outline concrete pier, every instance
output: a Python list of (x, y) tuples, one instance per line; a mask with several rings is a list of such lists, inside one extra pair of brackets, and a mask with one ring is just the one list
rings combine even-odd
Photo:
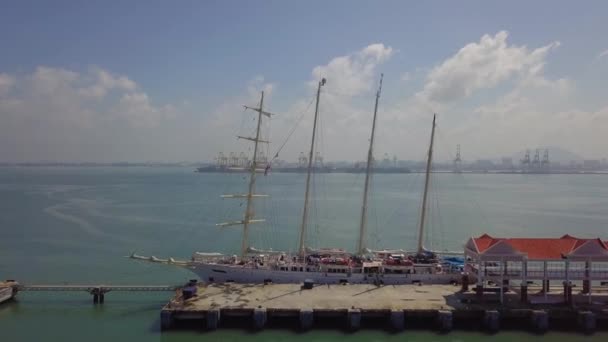
[(361, 324), (361, 310), (357, 309), (349, 309), (347, 313), (347, 319), (348, 327), (349, 329), (354, 331), (359, 329)]
[(300, 327), (303, 330), (308, 330), (312, 328), (314, 321), (314, 313), (312, 309), (306, 308), (305, 309), (301, 309), (299, 313)]
[(442, 332), (446, 333), (452, 330), (453, 324), (453, 318), (452, 311), (444, 310), (439, 310), (437, 313), (437, 319), (438, 329)]
[(263, 329), (265, 327), (267, 320), (267, 310), (264, 308), (255, 308), (253, 312), (253, 317), (254, 329), (259, 330)]
[(403, 310), (391, 310), (390, 312), (390, 316), (391, 328), (396, 331), (401, 331), (405, 329), (405, 315)]
[(211, 309), (207, 311), (206, 316), (206, 328), (209, 330), (213, 330), (217, 329), (220, 321), (220, 310), (218, 309)]
[(519, 321), (523, 330), (529, 327), (540, 333), (548, 331), (550, 318), (571, 320), (576, 323), (581, 331), (590, 332), (608, 320), (608, 312), (605, 308), (608, 301), (608, 296), (597, 290), (591, 302), (586, 295), (572, 294), (572, 298), (577, 299), (574, 306), (568, 306), (564, 301), (562, 291), (552, 291), (547, 294), (529, 294), (528, 303), (522, 303), (518, 292), (511, 291), (505, 294), (503, 303), (499, 303), (496, 288), (485, 288), (480, 299), (476, 291), (462, 292), (460, 286), (444, 285), (398, 285), (382, 286), (355, 284), (327, 286), (316, 286), (311, 289), (302, 290), (300, 284), (221, 284), (215, 283), (206, 285), (199, 284), (195, 295), (185, 299), (181, 291), (177, 291), (176, 296), (162, 309), (160, 322), (163, 329), (170, 329), (182, 321), (201, 320), (200, 324), (195, 325), (211, 330), (221, 327), (224, 321), (260, 329), (287, 321), (294, 322), (303, 330), (313, 329), (316, 324), (325, 326), (334, 324), (336, 329), (358, 330), (363, 326), (375, 326), (400, 331), (406, 328), (433, 328), (446, 333), (454, 328), (481, 323), (484, 330), (495, 332), (499, 330), (503, 319), (511, 324)]
[(578, 313), (578, 324), (579, 328), (583, 333), (588, 334), (595, 332), (596, 327), (597, 323), (596, 316), (593, 312), (589, 311), (582, 311)]
[(500, 327), (500, 313), (496, 310), (487, 310), (484, 314), (484, 319), (483, 321), (485, 329), (493, 333), (498, 331)]
[(540, 333), (544, 333), (548, 330), (549, 326), (549, 322), (548, 317), (549, 319), (547, 312), (543, 310), (533, 310), (531, 314), (531, 320), (532, 328), (535, 332)]

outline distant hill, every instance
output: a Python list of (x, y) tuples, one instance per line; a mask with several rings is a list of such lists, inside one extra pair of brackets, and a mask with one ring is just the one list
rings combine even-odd
[[(560, 162), (563, 163), (573, 161), (581, 161), (585, 159), (584, 157), (577, 154), (571, 151), (555, 146), (545, 146), (541, 147), (530, 147), (530, 158), (533, 159), (534, 157), (535, 151), (537, 148), (540, 150), (540, 154), (541, 160), (545, 149), (549, 149), (549, 157), (550, 161)], [(525, 154), (525, 149), (511, 156), (514, 162), (523, 159)]]

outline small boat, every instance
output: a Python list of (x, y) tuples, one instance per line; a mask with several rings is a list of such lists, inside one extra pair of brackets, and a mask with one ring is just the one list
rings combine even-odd
[(18, 286), (19, 284), (13, 280), (7, 280), (3, 282), (0, 282), (0, 303), (2, 303), (10, 300), (14, 298), (17, 294), (18, 290)]

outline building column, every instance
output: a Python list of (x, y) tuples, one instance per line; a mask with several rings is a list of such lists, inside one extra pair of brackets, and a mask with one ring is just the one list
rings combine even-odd
[(504, 287), (504, 291), (506, 292), (509, 290), (510, 286), (510, 276), (508, 272), (508, 260), (504, 260), (504, 258), (503, 257), (504, 267), (504, 272), (503, 270), (504, 277), (502, 280), (502, 284), (500, 285)]
[(542, 287), (545, 299), (546, 301), (547, 297), (547, 294), (549, 290), (549, 281), (547, 278), (547, 261), (543, 261), (543, 283)]
[(569, 281), (569, 274), (570, 264), (568, 259), (564, 260), (565, 266), (565, 280), (563, 283), (563, 288), (564, 294), (563, 292), (564, 301), (567, 305), (571, 303), (571, 298), (569, 290), (571, 287), (571, 285)]
[(500, 281), (500, 303), (503, 304), (504, 296), (504, 274), (506, 271), (505, 263), (504, 258), (501, 257), (500, 262), (500, 272), (501, 276)]
[(520, 292), (521, 290), (521, 302), (523, 303), (527, 303), (528, 295), (528, 289), (527, 285), (521, 285)]
[(589, 259), (585, 261), (585, 268), (583, 284), (583, 288), (582, 293), (586, 294), (590, 294), (591, 282), (591, 260)]
[(521, 293), (521, 302), (523, 303), (527, 303), (527, 294), (528, 290), (527, 275), (527, 259), (522, 258), (521, 263), (521, 269), (522, 273), (520, 289)]
[(477, 299), (481, 299), (483, 295), (483, 281), (484, 275), (486, 271), (485, 267), (485, 263), (480, 256), (478, 263), (479, 267), (477, 281), (476, 290), (475, 288)]
[(478, 262), (479, 266), (479, 268), (477, 282), (478, 287), (483, 285), (483, 276), (484, 276), (486, 271), (485, 268), (485, 262), (480, 258)]
[(588, 274), (587, 280), (588, 294), (588, 303), (591, 304), (592, 300), (592, 290), (591, 286), (592, 278), (592, 262), (590, 257), (589, 262), (589, 267), (586, 267)]

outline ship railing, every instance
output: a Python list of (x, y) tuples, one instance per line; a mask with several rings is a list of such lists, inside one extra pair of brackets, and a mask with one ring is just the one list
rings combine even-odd
[(231, 256), (221, 255), (216, 256), (212, 255), (205, 255), (197, 254), (195, 253), (192, 257), (192, 261), (195, 262), (207, 263), (226, 264), (232, 264), (236, 263), (236, 261), (235, 257)]

